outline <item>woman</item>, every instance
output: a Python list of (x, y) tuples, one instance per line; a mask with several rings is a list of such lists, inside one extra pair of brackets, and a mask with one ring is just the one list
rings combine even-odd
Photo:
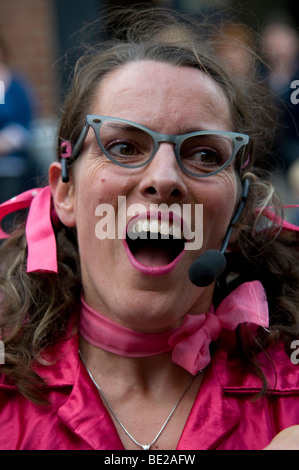
[[(170, 14), (153, 12), (129, 13), (125, 19), (127, 37), (118, 29), (120, 36), (93, 49), (77, 63), (72, 89), (66, 101), (59, 132), (59, 161), (50, 166), (48, 187), (21, 195), (2, 206), (2, 214), (30, 206), (25, 228), (20, 228), (2, 245), (1, 328), (5, 351), (1, 389), (1, 423), (7, 431), (0, 439), (0, 449), (182, 449), (263, 449), (282, 429), (296, 436), (299, 421), (297, 368), (289, 358), (290, 346), (298, 333), (297, 316), (298, 254), (295, 233), (272, 212), (265, 218), (263, 205), (277, 205), (271, 186), (258, 176), (255, 162), (266, 143), (270, 132), (265, 108), (256, 109), (264, 90), (239, 86), (224, 72), (191, 25)], [(202, 244), (194, 249), (186, 249), (192, 234), (202, 231)], [(227, 268), (219, 278), (225, 246), (230, 237)], [(206, 262), (193, 265), (199, 255), (207, 254)], [(274, 222), (266, 224), (257, 223), (270, 216)], [(203, 219), (195, 215), (202, 206)], [(275, 438), (279, 446), (284, 436)], [(268, 327), (268, 303), (271, 321)]]

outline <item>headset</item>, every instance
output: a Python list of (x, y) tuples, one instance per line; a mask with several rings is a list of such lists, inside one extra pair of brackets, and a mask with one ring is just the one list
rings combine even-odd
[(244, 208), (248, 195), (250, 183), (248, 178), (245, 178), (242, 183), (242, 193), (240, 202), (235, 214), (230, 223), (222, 243), (220, 250), (212, 249), (206, 251), (193, 262), (190, 267), (188, 273), (190, 281), (195, 285), (199, 287), (205, 287), (216, 281), (223, 272), (226, 266), (226, 259), (224, 254), (227, 248), (234, 226), (240, 217)]

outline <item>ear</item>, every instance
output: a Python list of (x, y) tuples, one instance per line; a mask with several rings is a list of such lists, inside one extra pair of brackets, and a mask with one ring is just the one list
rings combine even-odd
[(51, 190), (53, 198), (54, 206), (57, 214), (62, 223), (67, 226), (71, 227), (76, 225), (76, 220), (74, 206), (74, 187), (70, 178), (70, 182), (66, 183), (63, 182), (61, 176), (61, 164), (57, 162), (54, 163), (52, 163), (49, 169), (49, 183)]

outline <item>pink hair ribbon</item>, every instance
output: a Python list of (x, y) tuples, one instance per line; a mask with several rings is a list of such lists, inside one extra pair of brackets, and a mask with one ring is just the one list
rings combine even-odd
[(65, 141), (63, 142), (62, 142), (60, 147), (61, 149), (61, 161), (62, 181), (65, 183), (69, 182), (68, 165), (68, 159), (70, 159), (72, 155), (72, 147), (70, 142), (69, 141)]
[(27, 219), (25, 230), (28, 248), (27, 265), (27, 272), (51, 272), (58, 273), (57, 262), (56, 240), (52, 224), (53, 215), (52, 202), (52, 197), (50, 187), (46, 187), (33, 189), (16, 196), (0, 205), (0, 238), (4, 239), (9, 237), (10, 235), (3, 231), (1, 227), (1, 223), (4, 217), (20, 209), (29, 208), (29, 213)]
[(64, 148), (65, 150), (63, 153), (61, 150), (61, 158), (67, 158), (71, 157), (72, 153), (72, 147), (70, 142), (69, 141), (66, 141), (62, 142), (60, 147), (62, 151)]
[[(283, 219), (274, 212), (273, 211), (271, 207), (268, 207), (263, 210), (257, 210), (257, 213), (260, 213), (279, 226), (281, 226), (282, 230), (287, 230), (297, 232), (299, 232), (299, 226), (287, 221), (287, 220)], [(299, 205), (295, 204), (288, 204), (290, 205), (285, 205), (281, 207), (284, 209), (298, 209), (299, 211)]]

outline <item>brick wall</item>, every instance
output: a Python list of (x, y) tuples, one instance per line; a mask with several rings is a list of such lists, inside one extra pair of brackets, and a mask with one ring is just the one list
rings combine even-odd
[(57, 80), (53, 65), (56, 59), (56, 46), (55, 35), (56, 33), (55, 14), (52, 0), (0, 0), (0, 35), (4, 40), (7, 45), (11, 66), (22, 73), (30, 82), (37, 97), (39, 117), (45, 118), (55, 116), (57, 109)]

